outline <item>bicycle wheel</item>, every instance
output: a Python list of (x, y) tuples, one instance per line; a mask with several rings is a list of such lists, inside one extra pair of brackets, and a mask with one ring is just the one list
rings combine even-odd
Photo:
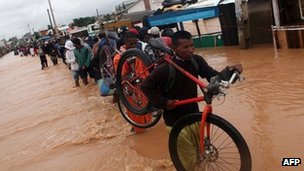
[(140, 128), (149, 128), (157, 124), (160, 119), (162, 115), (162, 113), (161, 111), (157, 111), (151, 112), (147, 114), (140, 116), (135, 115), (128, 110), (122, 102), (121, 99), (119, 99), (118, 104), (119, 109), (121, 114), (126, 121), (133, 126)]
[(112, 64), (112, 60), (108, 60), (111, 56), (113, 52), (113, 50), (110, 46), (106, 45), (103, 45), (101, 49), (100, 48), (99, 57), (99, 67), (101, 68), (106, 64)]
[[(189, 170), (189, 171), (204, 170), (232, 170), (251, 171), (251, 157), (249, 149), (242, 135), (228, 122), (222, 118), (211, 113), (207, 118), (206, 125), (210, 124), (210, 136), (209, 138), (205, 136), (204, 140), (205, 145), (203, 154), (200, 154), (199, 149), (200, 139), (199, 137), (200, 133), (201, 113), (197, 113), (185, 117), (177, 122), (174, 126), (169, 137), (169, 149), (171, 158), (176, 169), (180, 171)], [(205, 134), (206, 136), (206, 127), (205, 129)]]
[(112, 56), (113, 58), (113, 51), (111, 47), (107, 45), (105, 45), (101, 48), (99, 56), (99, 65), (101, 76), (101, 77), (104, 81), (107, 86), (112, 87), (114, 86), (116, 81), (113, 62)]
[(126, 107), (129, 110), (135, 114), (140, 115), (144, 115), (149, 112), (148, 99), (140, 89), (140, 85), (145, 78), (149, 75), (149, 67), (152, 63), (145, 54), (141, 51), (137, 49), (130, 49), (123, 53), (119, 61), (117, 69), (116, 86), (119, 96)]

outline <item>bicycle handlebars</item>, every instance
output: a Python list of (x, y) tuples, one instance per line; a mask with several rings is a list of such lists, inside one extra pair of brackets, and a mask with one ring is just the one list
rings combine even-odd
[(233, 84), (235, 80), (236, 79), (237, 79), (241, 82), (245, 79), (236, 71), (235, 71), (230, 78), (229, 81), (226, 81), (219, 79), (219, 76), (215, 76), (215, 78), (211, 79), (210, 83), (204, 88), (202, 89), (204, 96), (205, 94), (205, 99), (206, 103), (210, 104), (214, 96), (225, 96), (227, 93), (222, 90), (225, 89), (229, 89), (232, 83)]

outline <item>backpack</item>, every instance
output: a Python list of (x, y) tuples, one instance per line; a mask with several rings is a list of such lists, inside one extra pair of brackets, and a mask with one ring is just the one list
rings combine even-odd
[[(175, 78), (176, 70), (170, 63), (169, 65), (169, 72), (167, 81), (165, 87), (165, 92), (168, 93), (171, 88), (172, 88), (175, 81)], [(191, 58), (191, 62), (197, 72), (199, 71), (199, 66), (197, 62), (194, 58)]]
[(153, 50), (149, 44), (141, 41), (138, 41), (136, 44), (135, 48), (139, 49), (140, 50), (145, 53), (151, 62), (152, 63), (156, 61), (155, 55), (153, 51)]

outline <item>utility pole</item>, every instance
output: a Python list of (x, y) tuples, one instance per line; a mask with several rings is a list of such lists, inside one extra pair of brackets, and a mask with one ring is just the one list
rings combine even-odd
[(247, 0), (235, 0), (235, 7), (237, 23), (238, 31), (239, 44), (241, 49), (247, 49), (251, 46), (250, 37), (249, 18), (248, 11)]
[(96, 9), (97, 17), (98, 19), (99, 17), (99, 13), (98, 9)]
[(101, 24), (101, 20), (98, 9), (96, 9), (97, 17), (98, 24)]
[(32, 34), (31, 31), (30, 26), (31, 25), (27, 24), (28, 30), (30, 34)]
[(52, 20), (50, 14), (49, 9), (48, 8), (47, 10), (48, 16), (51, 28), (52, 30), (53, 28)]
[(151, 7), (150, 0), (144, 0), (144, 4), (146, 12), (147, 11), (151, 11)]
[(55, 18), (52, 7), (50, 0), (48, 0), (49, 5), (51, 14), (53, 19), (55, 33), (55, 37), (59, 36), (58, 35), (58, 26), (57, 26)]
[(100, 30), (102, 22), (101, 19), (101, 17), (100, 17), (98, 9), (96, 9), (97, 14), (97, 18), (99, 29)]

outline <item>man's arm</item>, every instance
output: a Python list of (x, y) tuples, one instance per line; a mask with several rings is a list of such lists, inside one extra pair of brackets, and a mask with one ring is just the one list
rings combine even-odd
[(203, 78), (207, 78), (208, 82), (210, 82), (210, 79), (215, 76), (218, 75), (220, 76), (220, 79), (228, 81), (232, 75), (234, 71), (239, 71), (237, 72), (242, 73), (243, 69), (241, 64), (237, 64), (229, 66), (228, 66), (220, 72), (219, 72), (215, 70), (210, 66), (207, 63), (202, 57), (197, 55), (198, 56), (194, 56), (195, 60), (198, 62), (199, 66), (199, 75)]
[(92, 55), (91, 51), (86, 47), (85, 47), (87, 52), (87, 56), (85, 64), (87, 68), (90, 66), (90, 60), (91, 62)]
[(149, 101), (152, 106), (152, 107), (159, 108), (166, 108), (168, 99), (165, 97), (161, 95), (160, 89), (165, 85), (168, 74), (168, 67), (162, 66), (160, 66), (154, 70), (143, 82), (141, 86), (141, 88), (142, 90), (149, 100)]
[(211, 78), (211, 77), (215, 76), (219, 74), (219, 72), (214, 69), (210, 66), (208, 64), (203, 58), (203, 57), (196, 55), (195, 54), (194, 58), (197, 62), (199, 67), (199, 73), (198, 71), (199, 76), (203, 77), (201, 78), (206, 78), (208, 81), (209, 82)]
[(93, 46), (93, 47), (92, 51), (94, 56), (98, 56), (98, 51), (99, 49), (98, 45), (99, 47), (99, 42), (96, 42)]

